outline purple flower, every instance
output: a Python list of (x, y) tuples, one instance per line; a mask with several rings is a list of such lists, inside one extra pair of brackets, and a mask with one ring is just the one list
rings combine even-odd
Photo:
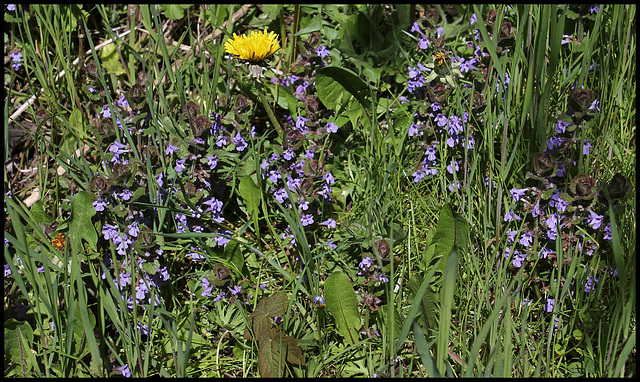
[(547, 149), (544, 151), (552, 151), (555, 147), (559, 147), (563, 144), (564, 140), (563, 138), (557, 135), (553, 135), (547, 142)]
[(517, 268), (520, 268), (525, 260), (526, 260), (526, 254), (522, 254), (518, 252), (520, 251), (514, 250), (514, 258), (512, 262), (513, 266)]
[(212, 156), (206, 156), (207, 161), (207, 165), (212, 171), (215, 167), (216, 169), (218, 159), (216, 155)]
[(329, 228), (336, 228), (336, 222), (334, 219), (330, 218), (318, 224), (326, 226)]
[(512, 201), (517, 202), (519, 201), (521, 197), (523, 197), (528, 189), (529, 188), (518, 189), (514, 187), (510, 191)]
[(560, 134), (563, 133), (565, 133), (567, 127), (571, 125), (571, 124), (572, 123), (560, 120), (559, 120), (556, 122), (555, 129), (556, 127), (556, 132)]
[(600, 280), (594, 277), (587, 276), (587, 280), (585, 284), (584, 282), (585, 288), (585, 293), (589, 293), (592, 289), (598, 282)]
[(127, 145), (122, 144), (118, 141), (116, 140), (109, 148), (110, 152), (116, 155), (120, 155), (129, 151)]
[(589, 208), (588, 213), (589, 211), (589, 217), (585, 219), (590, 226), (595, 229), (597, 229), (601, 227), (602, 221), (604, 217), (603, 215), (599, 215), (595, 213), (591, 210)]
[(98, 198), (97, 200), (92, 203), (92, 204), (97, 212), (98, 210), (99, 212), (104, 211), (105, 207), (108, 205), (102, 198)]
[(313, 299), (313, 303), (317, 305), (316, 306), (322, 307), (325, 306), (325, 300), (320, 296), (315, 296)]
[(513, 243), (514, 242), (518, 232), (514, 230), (508, 230), (506, 231), (507, 237), (507, 239), (509, 243)]
[(122, 200), (126, 201), (130, 200), (133, 196), (133, 194), (130, 190), (126, 189), (119, 194), (119, 196)]
[(221, 292), (218, 296), (214, 298), (214, 302), (218, 301), (224, 298), (225, 298), (225, 296), (226, 292)]
[(330, 53), (328, 49), (324, 46), (322, 45), (315, 49), (316, 54), (322, 58), (327, 57)]
[(325, 127), (326, 131), (330, 133), (337, 133), (338, 129), (338, 127), (335, 123), (329, 122), (328, 122)]
[(384, 283), (385, 283), (389, 282), (389, 280), (384, 274), (380, 274), (378, 277), (379, 281), (380, 281)]
[(589, 143), (589, 140), (585, 139), (583, 145), (583, 155), (585, 155), (585, 156), (590, 154), (590, 148), (594, 147)]
[(15, 9), (15, 4), (7, 4), (6, 7), (6, 9), (10, 11), (14, 11), (16, 8)]
[(105, 118), (110, 118), (111, 116), (111, 111), (109, 105), (104, 105), (100, 113)]
[(311, 214), (306, 214), (301, 217), (301, 222), (303, 226), (307, 226), (313, 224), (314, 222), (313, 215)]
[(129, 365), (127, 364), (124, 365), (119, 367), (115, 368), (120, 371), (124, 377), (129, 378), (130, 378), (132, 374), (129, 368)]
[(430, 46), (430, 42), (426, 35), (421, 35), (418, 40), (420, 49), (425, 50)]
[(459, 166), (458, 161), (453, 161), (453, 159), (449, 165), (447, 165), (447, 172), (451, 173), (449, 174), (455, 174), (453, 173), (459, 170)]
[(212, 294), (211, 294), (213, 287), (207, 278), (203, 277), (202, 279), (202, 283), (203, 291), (201, 295), (201, 296), (206, 297), (212, 297)]
[(460, 65), (459, 68), (461, 73), (465, 73), (473, 69), (479, 69), (473, 64), (477, 63), (477, 61), (474, 57), (469, 60), (463, 60)]
[(185, 163), (186, 161), (186, 156), (185, 158), (177, 160), (176, 162), (175, 171), (179, 173), (186, 169)]
[(410, 31), (413, 32), (418, 32), (422, 34), (423, 33), (417, 21), (415, 21)]
[(414, 183), (417, 183), (421, 181), (425, 176), (426, 175), (424, 171), (420, 170), (416, 170), (412, 175), (414, 178)]
[(130, 105), (129, 105), (128, 101), (124, 95), (122, 95), (115, 103), (123, 108), (129, 108)]
[(168, 155), (172, 155), (175, 152), (179, 150), (180, 150), (180, 148), (176, 146), (172, 145), (174, 144), (169, 143), (168, 147), (165, 150), (165, 155), (170, 156)]
[(274, 196), (278, 203), (282, 204), (286, 198), (287, 200), (288, 198), (288, 196), (286, 190), (283, 188), (281, 188), (274, 192)]
[(504, 221), (507, 222), (514, 220), (521, 220), (521, 217), (516, 214), (512, 211), (510, 211), (506, 213), (504, 217)]
[(372, 261), (371, 257), (366, 257), (362, 259), (358, 266), (363, 270), (367, 270), (369, 267), (373, 265), (373, 261)]
[(612, 224), (608, 223), (607, 224), (604, 228), (604, 234), (603, 239), (610, 241), (612, 241), (612, 230), (611, 225)]
[(227, 287), (231, 293), (231, 294), (235, 296), (239, 293), (241, 293), (241, 291), (242, 287), (239, 285), (237, 285), (232, 288), (228, 287)]
[(599, 6), (597, 5), (591, 5), (590, 9), (590, 13), (597, 13), (599, 9)]
[(12, 66), (16, 72), (17, 71), (18, 71), (22, 65), (21, 63), (23, 56), (21, 53), (16, 50), (13, 51), (13, 52), (9, 54), (13, 62)]
[(552, 312), (554, 308), (555, 303), (555, 299), (546, 298), (547, 302), (544, 304), (543, 308), (548, 312)]
[(241, 152), (245, 150), (248, 146), (247, 142), (244, 139), (239, 132), (238, 132), (236, 136), (232, 139), (232, 141), (236, 147), (236, 150)]
[(473, 13), (470, 19), (470, 24), (473, 25), (476, 21), (477, 23), (477, 15), (474, 13)]
[(333, 176), (330, 172), (328, 172), (322, 177), (324, 181), (328, 184), (334, 184), (335, 182), (335, 180)]
[(528, 231), (524, 233), (523, 233), (521, 237), (519, 243), (526, 247), (527, 247), (532, 244), (533, 240), (533, 233), (532, 231)]

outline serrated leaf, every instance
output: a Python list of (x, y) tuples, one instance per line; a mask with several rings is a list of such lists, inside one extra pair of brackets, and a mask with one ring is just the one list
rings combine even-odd
[[(255, 310), (249, 317), (249, 324), (255, 338), (259, 339), (268, 333), (268, 332), (274, 325), (273, 317), (282, 317), (284, 314), (284, 309), (287, 302), (284, 293), (278, 292), (269, 297), (261, 299), (258, 303)], [(249, 328), (245, 328), (244, 338), (248, 339), (252, 339), (251, 333), (249, 332)]]
[(326, 279), (324, 287), (326, 307), (333, 316), (339, 333), (351, 344), (355, 344), (359, 338), (358, 331), (361, 326), (361, 319), (357, 305), (357, 300), (355, 292), (348, 277), (342, 271), (335, 271)]
[(92, 204), (95, 197), (92, 193), (85, 191), (81, 191), (74, 196), (71, 201), (71, 207), (72, 211), (69, 235), (72, 241), (80, 245), (82, 239), (86, 240), (94, 251), (97, 251), (97, 242), (98, 238), (97, 233), (90, 219), (96, 214), (96, 210)]
[(290, 336), (283, 335), (279, 328), (272, 328), (264, 335), (260, 339), (258, 343), (258, 363), (261, 377), (282, 377), (284, 372), (285, 362), (287, 362), (299, 365), (304, 365), (304, 357), (296, 339)]

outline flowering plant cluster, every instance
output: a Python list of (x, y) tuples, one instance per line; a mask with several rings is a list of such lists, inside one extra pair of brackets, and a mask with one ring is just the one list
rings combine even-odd
[[(574, 256), (583, 255), (584, 271), (587, 275), (581, 282), (585, 293), (589, 293), (598, 283), (602, 273), (615, 276), (618, 269), (606, 264), (612, 260), (607, 256), (611, 247), (605, 244), (612, 241), (611, 221), (608, 212), (610, 204), (619, 202), (625, 195), (629, 187), (629, 182), (622, 174), (616, 173), (608, 183), (600, 182), (596, 177), (580, 172), (579, 159), (586, 160), (590, 153), (591, 144), (588, 139), (580, 138), (593, 123), (595, 114), (599, 111), (593, 90), (588, 89), (575, 89), (572, 93), (571, 108), (555, 122), (555, 133), (547, 141), (547, 147), (540, 153), (534, 154), (533, 171), (527, 174), (529, 186), (521, 189), (515, 188), (510, 189), (512, 207), (504, 216), (504, 221), (510, 223), (510, 228), (506, 231), (508, 244), (503, 255), (509, 259), (515, 268), (551, 265), (556, 268), (571, 262)], [(562, 249), (563, 257), (562, 264), (557, 264), (558, 249)]]
[[(460, 188), (462, 184), (460, 177), (456, 176), (461, 167), (464, 150), (473, 150), (476, 145), (476, 137), (474, 131), (480, 128), (483, 121), (481, 114), (485, 105), (481, 92), (484, 85), (486, 73), (484, 61), (489, 55), (483, 51), (478, 43), (480, 37), (477, 28), (473, 39), (469, 38), (466, 44), (471, 56), (464, 57), (455, 52), (444, 50), (445, 36), (443, 27), (439, 25), (439, 14), (434, 8), (425, 13), (424, 17), (413, 24), (411, 30), (417, 37), (418, 63), (414, 66), (408, 66), (408, 77), (406, 89), (412, 97), (400, 96), (401, 102), (416, 101), (419, 109), (414, 113), (415, 121), (410, 126), (408, 133), (409, 137), (419, 138), (424, 152), (412, 175), (415, 183), (446, 170), (449, 181), (448, 190), (453, 191)], [(460, 91), (466, 110), (461, 111), (452, 100), (454, 93)], [(471, 24), (477, 22), (473, 14)], [(509, 51), (505, 49), (500, 54), (505, 54)], [(452, 159), (444, 160), (443, 155)], [(509, 30), (507, 38), (513, 33)], [(492, 24), (490, 18), (486, 24)]]

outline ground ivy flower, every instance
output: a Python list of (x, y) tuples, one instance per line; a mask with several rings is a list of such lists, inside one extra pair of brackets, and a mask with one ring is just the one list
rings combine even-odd
[(313, 303), (316, 304), (317, 307), (324, 307), (325, 305), (325, 300), (320, 296), (315, 296), (313, 299)]
[(595, 213), (589, 209), (588, 211), (589, 213), (589, 217), (585, 219), (590, 226), (595, 229), (596, 229), (600, 228), (601, 224), (604, 217), (603, 215), (599, 215)]
[(186, 161), (186, 157), (182, 159), (176, 161), (175, 171), (179, 173), (186, 169), (185, 163)]
[(99, 212), (104, 211), (105, 207), (108, 205), (102, 198), (98, 198), (97, 200), (92, 203), (92, 204), (97, 212), (98, 210)]
[(123, 377), (130, 378), (131, 376), (132, 375), (128, 364), (125, 364), (125, 365), (115, 368), (121, 372)]
[(9, 54), (9, 55), (13, 62), (12, 67), (13, 67), (15, 71), (19, 70), (22, 65), (21, 63), (23, 56), (19, 51), (15, 50), (13, 52)]
[(316, 54), (322, 58), (328, 57), (327, 56), (331, 53), (327, 49), (326, 47), (322, 45), (315, 49)]
[(239, 293), (241, 293), (242, 287), (239, 285), (237, 285), (232, 288), (228, 287), (227, 287), (231, 293), (231, 294), (235, 296), (236, 295)]
[(329, 228), (336, 228), (336, 222), (334, 219), (330, 218), (318, 224), (326, 226)]
[(176, 146), (172, 145), (174, 144), (169, 143), (168, 147), (165, 150), (165, 155), (170, 156), (168, 155), (172, 155), (175, 152), (179, 150), (180, 150), (180, 148)]
[(234, 33), (233, 38), (226, 41), (224, 45), (226, 52), (240, 59), (255, 62), (260, 62), (270, 57), (277, 52), (280, 48), (278, 37), (273, 31), (268, 33), (266, 27), (263, 32), (252, 31), (250, 34), (246, 34), (239, 36)]
[(555, 304), (555, 299), (546, 298), (547, 302), (544, 305), (544, 307), (545, 311), (550, 312), (552, 312)]
[(325, 127), (326, 131), (330, 133), (337, 133), (338, 129), (338, 127), (335, 123), (329, 122), (328, 122)]
[(313, 215), (311, 214), (306, 214), (301, 217), (301, 222), (303, 226), (307, 226), (313, 224), (314, 222)]
[(201, 295), (201, 296), (206, 297), (212, 297), (212, 294), (211, 294), (213, 287), (207, 278), (203, 277), (202, 279), (202, 283), (203, 291)]

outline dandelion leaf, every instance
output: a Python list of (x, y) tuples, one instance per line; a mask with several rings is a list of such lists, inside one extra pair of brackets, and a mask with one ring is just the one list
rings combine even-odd
[(351, 344), (355, 344), (359, 338), (358, 331), (361, 326), (361, 318), (357, 306), (357, 300), (355, 292), (348, 277), (342, 271), (336, 271), (329, 276), (326, 280), (324, 289), (326, 306), (333, 316), (339, 333)]
[(72, 245), (80, 245), (82, 239), (86, 240), (94, 251), (97, 251), (97, 244), (98, 238), (96, 230), (91, 220), (96, 213), (94, 206), (92, 204), (95, 197), (92, 193), (85, 191), (81, 191), (75, 195), (71, 201), (72, 214), (71, 219), (69, 233)]

